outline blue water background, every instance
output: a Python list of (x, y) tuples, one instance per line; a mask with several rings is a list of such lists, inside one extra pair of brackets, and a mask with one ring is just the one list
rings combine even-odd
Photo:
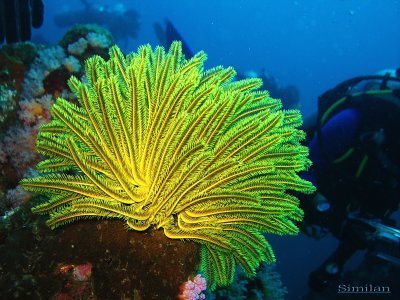
[[(232, 0), (172, 1), (164, 0), (142, 1), (104, 1), (92, 1), (99, 5), (112, 6), (120, 3), (139, 12), (141, 23), (138, 39), (132, 40), (124, 47), (126, 51), (135, 50), (139, 44), (148, 43), (155, 45), (159, 43), (153, 29), (153, 22), (161, 22), (167, 17), (173, 22), (194, 51), (205, 50), (208, 55), (208, 66), (216, 65), (233, 66), (239, 71), (266, 69), (268, 73), (276, 77), (282, 86), (293, 84), (297, 86), (301, 95), (301, 110), (306, 116), (316, 110), (317, 97), (327, 89), (352, 76), (371, 74), (388, 67), (395, 68), (400, 66), (400, 0), (302, 0), (295, 1), (285, 0)], [(44, 26), (38, 32), (50, 42), (57, 42), (65, 31), (55, 27), (53, 20), (54, 14), (76, 9), (83, 6), (79, 0), (62, 1), (47, 0)], [(127, 27), (121, 24), (121, 30), (130, 31)]]
[[(92, 1), (98, 4), (112, 6), (122, 2), (127, 8), (135, 8), (140, 15), (140, 27), (138, 39), (129, 39), (123, 46), (124, 51), (136, 50), (137, 46), (144, 43), (155, 45), (159, 43), (153, 29), (154, 22), (162, 22), (166, 17), (171, 20), (190, 46), (193, 51), (204, 50), (208, 55), (208, 66), (222, 65), (231, 66), (242, 72), (249, 70), (259, 71), (265, 68), (267, 72), (275, 77), (282, 86), (293, 84), (299, 89), (301, 98), (301, 110), (305, 116), (316, 112), (318, 95), (344, 80), (354, 76), (373, 74), (382, 69), (400, 67), (400, 1), (390, 0), (301, 0), (296, 1), (282, 0), (229, 0), (175, 1), (169, 0), (117, 1)], [(278, 270), (282, 275), (284, 283), (289, 289), (288, 299), (296, 299), (307, 291), (307, 281), (308, 273), (318, 267), (336, 246), (336, 241), (331, 237), (318, 242), (302, 236), (288, 238), (284, 237), (271, 237), (270, 241), (275, 250), (278, 261)], [(56, 28), (52, 19), (55, 14), (82, 8), (80, 0), (61, 1), (47, 0), (44, 26), (39, 30), (35, 30), (34, 35), (40, 35), (50, 43), (56, 43), (67, 29)], [(121, 23), (121, 30), (130, 31), (128, 27)]]

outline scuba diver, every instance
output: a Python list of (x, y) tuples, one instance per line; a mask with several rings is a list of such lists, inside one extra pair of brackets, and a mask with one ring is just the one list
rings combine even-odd
[(44, 5), (42, 0), (0, 0), (0, 45), (5, 41), (8, 44), (27, 41), (31, 39), (31, 27), (38, 28), (42, 26), (44, 15)]
[(189, 58), (193, 57), (193, 53), (188, 44), (170, 20), (166, 18), (164, 21), (165, 25), (165, 27), (161, 24), (157, 22), (153, 25), (156, 35), (161, 45), (165, 47), (167, 49), (169, 49), (171, 44), (173, 41), (178, 40), (182, 42), (182, 51), (185, 56), (186, 59), (191, 59)]
[(309, 286), (313, 291), (322, 292), (340, 279), (345, 263), (359, 250), (366, 250), (367, 255), (375, 258), (375, 263), (384, 262), (400, 271), (400, 231), (397, 227), (395, 214), (399, 207), (400, 191), (400, 68), (378, 75), (358, 77), (343, 82), (319, 97), (318, 112), (315, 119), (304, 126), (307, 133), (310, 155), (313, 165), (309, 171), (303, 175), (305, 179), (311, 180), (317, 188), (317, 192), (308, 199), (302, 199), (301, 205), (305, 213), (305, 218), (301, 227), (304, 234), (319, 239), (330, 232), (340, 243), (330, 256), (309, 277)]

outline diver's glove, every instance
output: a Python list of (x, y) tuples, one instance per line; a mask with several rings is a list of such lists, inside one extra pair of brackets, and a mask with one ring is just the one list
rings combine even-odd
[(0, 0), (0, 44), (2, 44), (5, 38), (7, 44), (30, 40), (31, 36), (31, 27), (38, 28), (42, 25), (44, 13), (44, 5), (42, 0)]

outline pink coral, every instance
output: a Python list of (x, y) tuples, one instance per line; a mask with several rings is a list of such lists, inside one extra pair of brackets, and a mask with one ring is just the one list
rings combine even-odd
[(58, 266), (56, 273), (62, 277), (63, 281), (63, 285), (61, 289), (52, 299), (59, 300), (87, 299), (92, 299), (93, 291), (92, 270), (93, 264), (89, 263), (78, 264), (80, 265), (70, 264), (63, 264)]
[(77, 265), (73, 267), (73, 278), (78, 281), (85, 281), (89, 279), (91, 275), (92, 269), (92, 265), (91, 263), (87, 263), (85, 264)]
[(199, 274), (194, 277), (193, 281), (189, 280), (181, 285), (180, 289), (181, 293), (178, 295), (178, 299), (183, 300), (190, 300), (205, 299), (205, 294), (201, 292), (206, 290), (206, 280)]
[(4, 138), (3, 143), (3, 150), (6, 154), (9, 161), (20, 176), (30, 167), (31, 167), (37, 163), (39, 159), (39, 155), (35, 151), (35, 141), (37, 134), (37, 128), (27, 127), (15, 126), (9, 128)]
[[(53, 102), (51, 95), (44, 95), (43, 97), (26, 100), (26, 99), (19, 101), (20, 110), (18, 112), (19, 119), (21, 120), (22, 124), (17, 124), (9, 127), (0, 143), (0, 163), (5, 164), (7, 163), (13, 167), (13, 169), (17, 171), (19, 177), (29, 168), (34, 166), (38, 161), (40, 157), (36, 152), (36, 141), (39, 125), (49, 122), (51, 117), (50, 112), (50, 108)], [(2, 176), (7, 176), (3, 172)]]

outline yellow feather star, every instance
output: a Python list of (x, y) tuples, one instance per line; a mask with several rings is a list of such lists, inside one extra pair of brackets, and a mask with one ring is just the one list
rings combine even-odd
[(300, 178), (296, 173), (310, 166), (307, 147), (299, 145), (305, 134), (298, 128), (302, 122), (300, 114), (297, 110), (282, 111), (280, 101), (269, 97), (267, 91), (258, 91), (262, 80), (252, 79), (233, 81), (236, 72), (231, 68), (217, 67), (207, 71), (202, 70), (206, 56), (202, 51), (187, 61), (183, 56), (180, 42), (174, 42), (167, 53), (162, 46), (153, 51), (149, 45), (139, 47), (138, 52), (124, 56), (117, 46), (110, 48), (110, 58), (107, 62), (98, 56), (90, 57), (85, 64), (86, 82), (73, 77), (69, 81), (69, 86), (78, 98), (79, 106), (59, 98), (52, 108), (53, 120), (40, 128), (37, 143), (37, 150), (48, 158), (37, 165), (40, 176), (22, 180), (23, 187), (28, 190), (48, 195), (50, 200), (32, 209), (37, 213), (50, 213), (48, 225), (53, 228), (81, 218), (102, 217), (123, 219), (131, 229), (143, 231), (150, 227), (162, 228), (168, 238), (188, 240), (201, 244), (201, 270), (208, 279), (211, 288), (231, 283), (237, 263), (251, 276), (262, 261), (274, 261), (274, 254), (262, 233), (295, 234), (299, 231), (291, 221), (302, 219), (303, 212), (298, 206), (298, 199), (286, 191), (312, 192), (314, 188), (310, 183)]

